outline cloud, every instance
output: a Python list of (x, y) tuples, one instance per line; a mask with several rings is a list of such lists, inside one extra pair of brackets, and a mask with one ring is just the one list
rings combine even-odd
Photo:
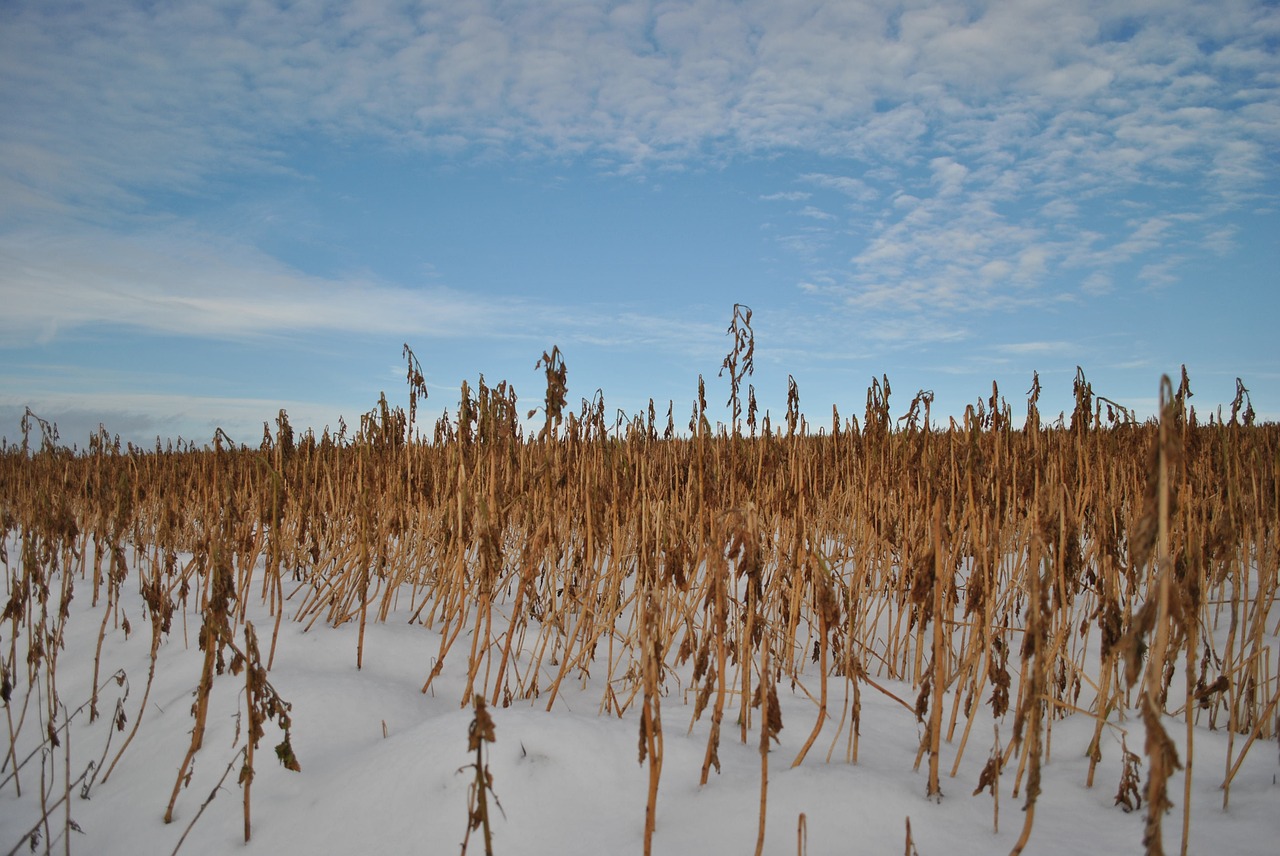
[(221, 338), (299, 331), (342, 330), (363, 333), (393, 333), (411, 328), (453, 337), (484, 329), (498, 315), (519, 313), (519, 307), (469, 300), (442, 289), (415, 290), (357, 278), (328, 278), (306, 275), (248, 247), (203, 236), (160, 234), (126, 237), (95, 229), (66, 234), (25, 232), (0, 236), (0, 289), (5, 294), (7, 310), (0, 322), (0, 334), (9, 345), (93, 325), (111, 325), (160, 333)]
[(99, 229), (65, 234), (34, 232), (0, 235), (0, 296), (7, 310), (0, 317), (0, 348), (51, 342), (77, 331), (130, 330), (170, 337), (229, 341), (319, 333), (477, 341), (532, 340), (541, 348), (546, 342), (595, 344), (621, 351), (655, 349), (674, 354), (702, 353), (703, 343), (718, 340), (723, 333), (718, 315), (713, 324), (692, 307), (680, 305), (667, 316), (622, 305), (560, 304), (553, 300), (509, 295), (471, 295), (440, 284), (428, 273), (423, 284), (408, 286), (363, 276), (316, 276), (296, 270), (250, 246), (178, 231), (124, 237)]
[(860, 178), (819, 173), (806, 173), (799, 177), (799, 181), (815, 184), (824, 188), (834, 190), (861, 202), (870, 202), (878, 199), (879, 193)]
[[(97, 4), (24, 0), (0, 8), (0, 146), (4, 289), (15, 298), (0, 327), (6, 337), (44, 335), (103, 320), (220, 336), (304, 328), (379, 331), (413, 325), (442, 332), (507, 330), (544, 308), (350, 276), (307, 277), (264, 256), (188, 235), (173, 241), (103, 237), (103, 231), (153, 235), (166, 213), (231, 177), (288, 176), (305, 182), (307, 165), (285, 153), (297, 138), (337, 147), (374, 146), (465, 161), (497, 157), (587, 160), (604, 170), (639, 172), (797, 154), (799, 189), (761, 196), (762, 201), (811, 202), (825, 190), (847, 197), (838, 232), (828, 228), (831, 205), (800, 206), (777, 234), (806, 269), (797, 281), (835, 283), (815, 298), (886, 312), (930, 313), (987, 310), (1055, 299), (1046, 284), (1091, 298), (1106, 293), (1122, 265), (1136, 263), (1146, 283), (1168, 282), (1171, 256), (1193, 236), (1210, 253), (1230, 252), (1233, 238), (1224, 211), (1273, 207), (1280, 137), (1276, 14), (1266, 2), (1111, 4), (1092, 2), (942, 2), (904, 9), (869, 3), (702, 0), (698, 2), (380, 2)], [(33, 238), (51, 257), (42, 260), (18, 245)]]
[(1202, 238), (1201, 245), (1218, 256), (1227, 256), (1238, 248), (1237, 235), (1240, 229), (1232, 223), (1227, 225), (1210, 229)]
[(797, 213), (801, 216), (818, 220), (835, 220), (835, 216), (814, 206), (806, 206)]
[(984, 281), (993, 282), (1005, 279), (1012, 273), (1013, 267), (1007, 260), (997, 259), (986, 263), (980, 268), (979, 273)]
[(1034, 341), (1030, 342), (1021, 342), (1007, 343), (996, 346), (995, 350), (1001, 353), (1016, 355), (1058, 355), (1070, 352), (1079, 346), (1072, 343), (1063, 341)]
[(939, 187), (938, 192), (940, 196), (950, 196), (958, 194), (961, 190), (966, 177), (969, 171), (965, 166), (948, 157), (939, 157), (930, 161), (930, 165), (933, 175), (933, 183)]
[(1107, 273), (1100, 271), (1095, 271), (1089, 274), (1081, 285), (1081, 291), (1088, 296), (1096, 297), (1110, 293), (1113, 288), (1112, 278)]
[(1142, 266), (1137, 275), (1138, 279), (1150, 290), (1159, 290), (1178, 282), (1177, 269), (1186, 262), (1185, 256), (1175, 255)]
[[(1274, 61), (1256, 27), (1266, 8), (1240, 2), (1219, 18), (1189, 4), (1147, 19), (1128, 41), (1105, 41), (1105, 33), (1122, 14), (1091, 3), (944, 4), (897, 13), (871, 4), (697, 2), (684, 4), (511, 3), (496, 8), (483, 2), (253, 5), (234, 7), (188, 4), (66, 9), (56, 2), (12, 4), (2, 16), (4, 104), (25, 122), (6, 123), (5, 161), (34, 145), (76, 167), (70, 177), (98, 196), (147, 185), (191, 183), (221, 170), (278, 166), (275, 138), (303, 131), (386, 138), (421, 147), (523, 149), (644, 160), (794, 147), (875, 159), (913, 153), (931, 129), (950, 136), (942, 122), (990, 106), (993, 115), (1026, 112), (1049, 115), (1099, 102), (1125, 105), (1109, 138), (1116, 144), (1154, 148), (1145, 159), (1168, 168), (1185, 168), (1195, 147), (1220, 148), (1256, 133), (1183, 110), (1222, 110), (1196, 101), (1215, 94), (1210, 69), (1220, 68), (1264, 89), (1246, 102), (1266, 105)], [(1208, 26), (1227, 44), (1207, 54), (1184, 35)]]

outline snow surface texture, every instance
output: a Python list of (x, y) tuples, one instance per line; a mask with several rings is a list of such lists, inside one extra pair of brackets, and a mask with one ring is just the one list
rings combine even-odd
[[(252, 841), (245, 845), (238, 761), (177, 852), (184, 854), (267, 853), (458, 853), (466, 830), (473, 755), (466, 750), (472, 709), (460, 709), (468, 645), (460, 639), (428, 695), (420, 691), (440, 646), (439, 632), (411, 623), (404, 603), (385, 623), (368, 623), (361, 671), (356, 668), (357, 623), (333, 627), (282, 622), (270, 681), (292, 708), (293, 744), (302, 772), (286, 772), (270, 751), (281, 736), (275, 723), (267, 723), (252, 788)], [(137, 717), (143, 717), (138, 735), (106, 782), (98, 768), (86, 798), (72, 790), (70, 853), (107, 855), (170, 854), (245, 742), (239, 711), (244, 708), (244, 681), (226, 673), (215, 680), (205, 742), (169, 825), (162, 818), (190, 739), (192, 699), (202, 664), (195, 642), (199, 615), (175, 616), (171, 635), (162, 645), (147, 710), (138, 713), (148, 669), (150, 627), (132, 574), (121, 595), (133, 633), (109, 625), (100, 675), (123, 669), (128, 684), (107, 683), (94, 724), (83, 709), (62, 734), (62, 746), (37, 752), (19, 771), (20, 797), (7, 762), (0, 779), (0, 853), (28, 851), (27, 831), (38, 825), (42, 777), (51, 804), (94, 762), (113, 757)], [(846, 763), (848, 725), (839, 735), (841, 694), (833, 691), (831, 718), (802, 766), (790, 768), (818, 713), (803, 687), (779, 684), (784, 729), (770, 756), (765, 853), (902, 854), (908, 820), (920, 855), (1008, 853), (1020, 834), (1023, 798), (1011, 795), (1016, 761), (1001, 776), (997, 833), (991, 793), (971, 795), (995, 738), (990, 719), (978, 719), (955, 777), (949, 777), (964, 721), (942, 749), (942, 800), (925, 798), (927, 761), (913, 770), (923, 728), (901, 703), (865, 686), (858, 763)], [(638, 702), (621, 718), (600, 712), (604, 681), (600, 676), (572, 675), (549, 714), (544, 699), (490, 707), (497, 731), (487, 759), (502, 812), (494, 811), (494, 852), (500, 854), (636, 854), (642, 851), (648, 770), (638, 762)], [(758, 730), (740, 743), (734, 707), (727, 708), (720, 754), (723, 770), (701, 788), (698, 781), (709, 728), (706, 715), (689, 730), (693, 697), (672, 689), (662, 701), (665, 753), (658, 803), (654, 853), (745, 854), (755, 850), (760, 792)], [(1121, 773), (1120, 728), (1131, 750), (1142, 754), (1144, 730), (1132, 717), (1107, 730), (1095, 787), (1085, 788), (1092, 719), (1073, 715), (1053, 722), (1029, 853), (1141, 853), (1145, 809), (1128, 814), (1113, 803)], [(1229, 811), (1221, 806), (1227, 734), (1202, 728), (1195, 733), (1190, 853), (1273, 854), (1280, 851), (1280, 770), (1275, 744), (1255, 744), (1231, 786)], [(102, 606), (91, 610), (87, 584), (77, 589), (57, 672), (59, 694), (69, 713), (88, 700)], [(1176, 854), (1182, 825), (1182, 774), (1168, 783), (1175, 809), (1165, 819), (1165, 847)], [(48, 841), (42, 830), (37, 852), (66, 853), (64, 805), (51, 811)], [(274, 622), (264, 605), (251, 601), (248, 610), (266, 656)], [(29, 721), (20, 735), (19, 761), (44, 737)], [(112, 710), (125, 691), (126, 732), (114, 732)], [(1183, 753), (1184, 724), (1169, 718), (1165, 726)], [(12, 722), (28, 689), (23, 677), (13, 689)], [(884, 680), (883, 687), (904, 699), (915, 698), (910, 686)], [(483, 853), (483, 842), (475, 832), (468, 852)]]

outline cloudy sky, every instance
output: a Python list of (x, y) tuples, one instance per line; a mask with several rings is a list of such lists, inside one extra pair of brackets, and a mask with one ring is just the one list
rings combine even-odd
[(452, 0), (112, 2), (9, 0), (0, 8), (0, 431), (13, 443), (25, 408), (58, 423), (64, 442), (83, 446), (99, 424), (137, 443), (180, 436), (208, 443), (217, 427), (251, 445), (282, 406), (297, 426), (355, 425), (385, 389), (392, 403), (406, 403), (402, 344), (417, 351), (430, 389), (427, 418), (455, 409), (461, 380), (510, 381), (528, 408), (542, 401), (538, 356), (558, 344), (568, 363), (570, 404), (602, 394), (611, 413), (674, 405), (678, 424), (686, 423), (700, 373), (716, 405), (729, 394), (718, 371), (735, 302), (754, 308), (757, 396), (779, 422), (791, 374), (812, 424), (829, 425), (831, 410), (861, 415), (870, 378), (889, 375), (895, 416), (921, 388), (935, 391), (934, 417), (956, 415), (998, 386), (1019, 415), (1036, 370), (1048, 418), (1069, 407), (1077, 365), (1101, 394), (1150, 416), (1161, 376), (1187, 365), (1201, 415), (1230, 402), (1242, 377), (1260, 418), (1280, 419), (1280, 296), (1280, 11), (1269, 2), (1166, 0), (623, 2)]

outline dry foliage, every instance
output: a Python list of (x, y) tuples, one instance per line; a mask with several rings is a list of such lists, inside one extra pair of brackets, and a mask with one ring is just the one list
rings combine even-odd
[[(1280, 425), (1255, 425), (1243, 384), (1228, 419), (1197, 420), (1185, 372), (1158, 419), (1141, 425), (1077, 374), (1075, 411), (1049, 425), (1038, 414), (1039, 380), (1029, 390), (1024, 428), (1013, 427), (1010, 406), (995, 389), (943, 429), (930, 423), (931, 392), (921, 391), (898, 420), (891, 418), (889, 378), (871, 381), (862, 420), (833, 415), (830, 432), (809, 430), (792, 380), (784, 431), (758, 421), (754, 388), (740, 389), (752, 371), (751, 310), (735, 306), (727, 373), (733, 424), (711, 427), (702, 380), (686, 434), (676, 433), (672, 412), (608, 416), (603, 395), (568, 406), (566, 361), (555, 347), (537, 362), (546, 375), (545, 421), (535, 436), (525, 436), (513, 387), (463, 384), (457, 408), (424, 433), (415, 421), (427, 385), (408, 346), (409, 413), (381, 399), (355, 431), (295, 434), (283, 410), (256, 447), (234, 443), (220, 431), (211, 449), (180, 443), (156, 449), (123, 448), (103, 430), (78, 453), (59, 445), (55, 428), (28, 413), (22, 443), (0, 454), (0, 505), (7, 584), (0, 622), (0, 683), (10, 738), (4, 785), (23, 786), (17, 736), (35, 728), (52, 750), (68, 717), (56, 685), (58, 646), (73, 591), (102, 611), (99, 638), (131, 629), (118, 597), (123, 585), (143, 591), (152, 648), (195, 615), (203, 658), (189, 754), (179, 763), (170, 814), (201, 745), (209, 686), (226, 668), (245, 669), (250, 738), (242, 773), (247, 833), (253, 749), (270, 719), (285, 733), (277, 755), (294, 770), (287, 707), (267, 681), (281, 622), (359, 624), (356, 664), (362, 665), (364, 627), (399, 608), (440, 635), (426, 692), (450, 659), (466, 665), (466, 705), (528, 703), (554, 707), (564, 681), (589, 674), (602, 679), (601, 714), (621, 716), (639, 706), (641, 761), (650, 767), (645, 849), (652, 837), (662, 759), (662, 707), (683, 692), (694, 721), (710, 717), (702, 781), (718, 770), (724, 712), (736, 705), (740, 740), (760, 729), (762, 834), (770, 738), (781, 728), (777, 692), (813, 685), (818, 722), (793, 763), (802, 764), (828, 718), (839, 724), (825, 757), (856, 761), (864, 689), (911, 707), (885, 683), (911, 686), (924, 735), (916, 761), (930, 756), (929, 794), (939, 798), (939, 744), (952, 743), (957, 768), (978, 714), (1012, 724), (1012, 740), (989, 761), (978, 787), (996, 793), (1005, 764), (1032, 817), (1052, 722), (1076, 710), (1096, 718), (1089, 784), (1109, 726), (1134, 713), (1148, 730), (1148, 848), (1158, 853), (1165, 778), (1178, 766), (1178, 749), (1160, 721), (1170, 715), (1233, 734), (1224, 791), (1255, 739), (1273, 740), (1280, 682), (1267, 640), (1277, 586)], [(274, 624), (264, 658), (244, 610), (253, 597), (269, 605)], [(1143, 798), (1127, 748), (1118, 804), (1135, 809)]]

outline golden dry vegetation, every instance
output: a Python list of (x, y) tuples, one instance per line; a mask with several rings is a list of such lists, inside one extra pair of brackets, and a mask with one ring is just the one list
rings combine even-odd
[[(933, 425), (925, 392), (893, 419), (888, 378), (873, 381), (861, 417), (833, 417), (820, 431), (805, 423), (793, 383), (784, 425), (759, 421), (751, 386), (750, 311), (736, 311), (728, 358), (733, 423), (712, 429), (702, 388), (687, 425), (656, 413), (609, 417), (602, 397), (567, 407), (567, 370), (558, 349), (542, 356), (547, 382), (540, 431), (526, 435), (515, 395), (508, 384), (463, 386), (456, 411), (424, 432), (416, 419), (425, 391), (421, 367), (406, 346), (410, 399), (407, 411), (381, 400), (352, 433), (296, 434), (283, 410), (257, 446), (237, 445), (220, 432), (209, 447), (123, 448), (103, 430), (81, 453), (58, 446), (53, 428), (29, 413), (24, 441), (0, 458), (6, 573), (0, 651), (8, 745), (0, 775), (4, 788), (40, 788), (18, 750), (24, 732), (53, 748), (70, 717), (58, 694), (59, 645), (71, 596), (93, 601), (104, 638), (123, 618), (116, 605), (123, 586), (142, 592), (148, 625), (132, 631), (153, 653), (172, 635), (203, 650), (189, 752), (174, 761), (173, 804), (203, 740), (204, 702), (215, 679), (244, 682), (246, 742), (238, 760), (248, 838), (255, 748), (270, 727), (279, 760), (294, 769), (289, 706), (269, 681), (282, 621), (313, 627), (358, 623), (354, 663), (362, 666), (364, 627), (396, 612), (440, 633), (422, 689), (428, 692), (446, 662), (466, 665), (462, 706), (498, 705), (531, 704), (554, 710), (562, 687), (589, 672), (601, 688), (600, 714), (636, 717), (649, 781), (647, 846), (663, 771), (663, 731), (695, 719), (710, 723), (701, 779), (718, 767), (722, 740), (758, 741), (761, 761), (761, 843), (779, 691), (805, 694), (818, 714), (800, 752), (773, 763), (857, 762), (863, 694), (882, 693), (915, 712), (924, 739), (906, 765), (927, 765), (929, 795), (940, 795), (942, 741), (960, 764), (978, 722), (1002, 722), (1007, 738), (992, 751), (978, 788), (1022, 800), (1025, 845), (1055, 721), (1074, 715), (1094, 720), (1089, 786), (1109, 728), (1140, 722), (1142, 738), (1127, 741), (1116, 803), (1148, 811), (1146, 852), (1164, 852), (1167, 779), (1189, 756), (1197, 727), (1231, 734), (1226, 768), (1194, 770), (1221, 783), (1225, 803), (1240, 760), (1261, 741), (1275, 740), (1280, 681), (1274, 656), (1280, 499), (1280, 425), (1255, 425), (1243, 386), (1227, 417), (1200, 421), (1189, 404), (1189, 380), (1162, 384), (1160, 417), (1140, 425), (1077, 375), (1075, 412), (1051, 426), (1041, 422), (1036, 383), (1018, 420), (997, 389), (945, 426)], [(90, 777), (101, 782), (146, 722), (148, 680), (140, 706), (116, 712), (123, 730)], [(44, 799), (46, 824), (58, 825), (74, 781)], [(275, 627), (252, 628), (245, 606), (256, 598), (269, 604)], [(473, 735), (480, 804), (469, 823), (486, 825), (480, 739)], [(94, 696), (80, 716), (113, 715)]]

